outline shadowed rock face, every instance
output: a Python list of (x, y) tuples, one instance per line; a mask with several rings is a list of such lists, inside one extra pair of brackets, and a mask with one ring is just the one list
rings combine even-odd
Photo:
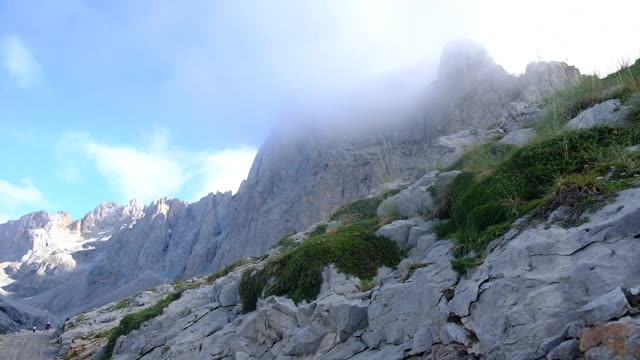
[[(396, 179), (415, 179), (437, 166), (449, 165), (466, 147), (490, 136), (484, 129), (508, 118), (510, 129), (519, 127), (521, 118), (535, 118), (538, 109), (530, 103), (575, 80), (576, 70), (562, 63), (539, 63), (529, 66), (526, 73), (519, 77), (507, 73), (477, 44), (453, 43), (444, 50), (436, 81), (426, 86), (422, 98), (409, 108), (377, 115), (389, 120), (367, 126), (368, 121), (358, 120), (359, 112), (345, 109), (344, 121), (332, 121), (332, 126), (299, 125), (294, 128), (284, 125), (274, 130), (258, 153), (248, 177), (237, 194), (211, 194), (192, 205), (177, 199), (159, 199), (145, 208), (135, 201), (125, 206), (112, 203), (103, 204), (80, 220), (73, 223), (68, 214), (61, 223), (59, 237), (66, 239), (57, 255), (51, 258), (52, 248), (34, 253), (34, 234), (54, 223), (45, 213), (32, 214), (22, 222), (0, 225), (0, 242), (8, 243), (11, 250), (0, 255), (13, 263), (14, 291), (35, 296), (30, 301), (33, 305), (50, 306), (60, 313), (99, 305), (162, 282), (213, 272), (242, 257), (263, 254), (283, 236), (304, 229), (325, 218), (340, 205), (366, 196), (386, 182)], [(26, 254), (40, 254), (30, 261), (23, 258)], [(33, 282), (30, 274), (38, 274)]]
[(34, 309), (15, 303), (10, 300), (0, 296), (0, 334), (18, 331), (22, 329), (29, 329), (35, 325), (42, 329), (42, 326), (53, 319), (49, 315), (42, 311)]

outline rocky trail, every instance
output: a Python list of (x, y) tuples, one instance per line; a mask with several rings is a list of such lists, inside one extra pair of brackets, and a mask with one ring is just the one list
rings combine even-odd
[(27, 331), (22, 331), (16, 333), (0, 335), (0, 359), (7, 360), (47, 360), (56, 358), (57, 350), (55, 346), (51, 344), (53, 337), (53, 332), (45, 333), (41, 331), (34, 333)]

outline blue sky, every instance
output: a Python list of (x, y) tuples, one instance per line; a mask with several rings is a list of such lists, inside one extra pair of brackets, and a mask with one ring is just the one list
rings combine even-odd
[(536, 2), (484, 1), (355, 0), (192, 1), (0, 0), (0, 221), (40, 209), (51, 211), (68, 210), (77, 218), (105, 200), (124, 202), (134, 197), (147, 202), (164, 195), (194, 201), (212, 191), (235, 190), (247, 174), (254, 155), (272, 126), (293, 108), (311, 108), (383, 74), (421, 63), (436, 64), (441, 46), (455, 37), (468, 37), (485, 44), (498, 63), (514, 74), (523, 71), (527, 62), (540, 59), (569, 61), (587, 72), (610, 72), (621, 59), (640, 57), (640, 49), (634, 40), (640, 37), (639, 24), (633, 16), (640, 10), (636, 1), (614, 1), (605, 8), (597, 1)]

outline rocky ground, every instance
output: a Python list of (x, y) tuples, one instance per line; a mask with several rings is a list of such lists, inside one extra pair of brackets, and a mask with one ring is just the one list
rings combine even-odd
[(0, 336), (0, 358), (4, 360), (51, 360), (56, 359), (57, 351), (57, 347), (52, 343), (53, 333), (43, 333), (41, 330), (33, 334), (31, 331), (22, 331), (6, 335)]
[[(419, 218), (394, 222), (379, 230), (395, 241), (413, 247), (396, 270), (381, 268), (373, 290), (361, 291), (361, 280), (341, 274), (330, 267), (323, 272), (324, 283), (318, 300), (299, 304), (281, 296), (260, 300), (257, 311), (243, 315), (238, 292), (243, 267), (208, 285), (185, 291), (182, 297), (168, 306), (164, 313), (117, 341), (113, 359), (398, 359), (409, 358), (444, 359), (539, 359), (572, 359), (583, 356), (588, 359), (633, 358), (639, 354), (640, 344), (635, 340), (640, 333), (639, 300), (640, 249), (636, 244), (640, 235), (640, 189), (631, 189), (620, 193), (616, 200), (590, 215), (588, 222), (573, 228), (544, 224), (513, 231), (493, 243), (483, 264), (467, 276), (461, 276), (450, 267), (452, 241), (437, 240), (430, 229), (432, 224)], [(113, 326), (121, 315), (106, 307), (81, 316), (83, 325), (61, 335), (67, 356), (80, 346), (86, 346), (86, 339)], [(103, 339), (88, 347), (104, 345)], [(82, 329), (83, 339), (73, 332)], [(75, 317), (64, 327), (71, 327)]]

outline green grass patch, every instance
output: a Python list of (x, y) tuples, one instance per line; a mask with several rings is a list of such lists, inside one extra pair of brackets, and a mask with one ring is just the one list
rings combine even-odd
[(181, 293), (187, 290), (195, 289), (201, 286), (202, 285), (200, 282), (192, 280), (181, 280), (179, 281), (173, 282), (171, 285), (173, 286), (176, 292), (180, 292)]
[(119, 301), (113, 306), (113, 310), (119, 310), (124, 309), (129, 307), (133, 301), (135, 297), (136, 296), (129, 296), (131, 297), (124, 298)]
[(360, 282), (359, 290), (363, 292), (365, 292), (373, 289), (377, 286), (376, 285), (375, 281), (371, 278), (364, 278), (366, 279), (361, 279)]
[(283, 252), (287, 252), (291, 250), (292, 250), (298, 246), (298, 244), (294, 239), (292, 235), (291, 235), (283, 237), (278, 243), (277, 243), (275, 247), (280, 249)]
[(309, 237), (311, 237), (321, 235), (326, 233), (327, 231), (328, 225), (326, 224), (319, 224), (309, 233)]
[(119, 326), (112, 331), (109, 335), (109, 339), (102, 359), (107, 360), (111, 358), (114, 350), (117, 339), (121, 336), (125, 336), (135, 330), (139, 329), (142, 324), (162, 314), (164, 310), (167, 306), (181, 297), (180, 291), (175, 293), (171, 293), (154, 305), (139, 312), (128, 314), (120, 321)]
[(244, 273), (240, 287), (240, 295), (245, 313), (255, 310), (258, 298), (271, 295), (287, 296), (297, 302), (305, 300), (314, 300), (319, 293), (322, 283), (322, 269), (333, 263), (339, 272), (355, 276), (361, 279), (369, 279), (376, 275), (380, 266), (394, 267), (399, 263), (401, 256), (394, 242), (385, 238), (376, 237), (374, 233), (379, 227), (379, 219), (371, 218), (338, 229), (334, 232), (318, 235), (303, 242), (295, 249), (272, 259), (261, 269), (249, 269)]
[[(544, 138), (563, 132), (566, 123), (584, 110), (601, 102), (614, 98), (619, 98), (623, 103), (627, 102), (632, 94), (640, 92), (640, 58), (635, 63), (623, 62), (619, 65), (619, 70), (602, 79), (595, 76), (582, 76), (577, 84), (558, 91), (545, 100), (545, 108), (543, 119), (534, 125), (538, 135)], [(619, 92), (604, 95), (603, 90), (620, 84), (622, 88)]]
[(453, 270), (461, 274), (465, 274), (471, 268), (479, 265), (483, 263), (483, 258), (479, 257), (469, 257), (467, 258), (457, 258), (451, 261)]
[(481, 177), (491, 175), (501, 163), (505, 161), (516, 148), (516, 146), (507, 144), (502, 144), (495, 142), (491, 142), (473, 146), (468, 150), (453, 164), (446, 171), (457, 170), (461, 170), (467, 172), (471, 172)]
[(342, 220), (351, 223), (366, 219), (376, 218), (377, 214), (377, 210), (381, 203), (386, 199), (397, 194), (401, 190), (391, 190), (378, 197), (367, 198), (355, 201), (341, 206), (331, 215), (330, 219), (331, 221)]
[(534, 127), (540, 137), (548, 137), (559, 133), (565, 130), (565, 124), (576, 116), (582, 111), (597, 104), (603, 100), (602, 93), (606, 86), (604, 82), (596, 76), (582, 76), (577, 84), (557, 91), (551, 96), (545, 100), (545, 109), (543, 115), (543, 119), (535, 124)]
[[(635, 175), (640, 172), (640, 160), (637, 155), (625, 151), (624, 147), (640, 143), (640, 128), (616, 128), (598, 127), (589, 129), (565, 132), (547, 139), (534, 142), (513, 151), (509, 157), (497, 166), (491, 174), (482, 176), (472, 172), (464, 172), (450, 184), (446, 204), (440, 211), (449, 217), (449, 221), (436, 227), (436, 233), (441, 237), (450, 237), (456, 239), (455, 255), (459, 258), (456, 267), (460, 269), (476, 262), (471, 259), (464, 260), (465, 254), (481, 252), (490, 241), (506, 232), (513, 221), (543, 203), (556, 198), (562, 203), (566, 197), (566, 191), (590, 193), (596, 190), (598, 194), (615, 191), (630, 186)], [(612, 168), (617, 169), (615, 174), (608, 174)]]
[(603, 79), (606, 86), (623, 85), (624, 89), (618, 94), (615, 95), (624, 102), (627, 101), (632, 94), (640, 92), (640, 59), (638, 59), (632, 64), (628, 61), (622, 61), (619, 65), (619, 70)]
[(205, 281), (205, 284), (211, 285), (218, 279), (226, 276), (238, 268), (242, 266), (250, 264), (254, 264), (259, 259), (255, 258), (241, 258), (232, 264), (226, 267), (219, 271), (208, 276)]

